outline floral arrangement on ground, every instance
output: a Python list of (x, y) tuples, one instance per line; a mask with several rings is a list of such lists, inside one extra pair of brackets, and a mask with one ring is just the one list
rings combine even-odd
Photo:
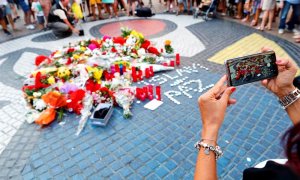
[(99, 39), (95, 39), (83, 40), (76, 43), (69, 43), (67, 46), (53, 52), (48, 56), (40, 55), (35, 58), (35, 62), (36, 68), (25, 81), (22, 88), (28, 109), (26, 116), (26, 120), (30, 123), (34, 122), (42, 126), (48, 125), (56, 119), (61, 121), (65, 112), (75, 113), (81, 116), (78, 129), (77, 134), (83, 129), (94, 108), (103, 103), (108, 103), (113, 105), (122, 107), (124, 111), (123, 116), (128, 119), (131, 115), (130, 107), (135, 98), (143, 99), (145, 95), (150, 99), (154, 98), (151, 84), (146, 94), (139, 88), (133, 86), (133, 83), (153, 76), (155, 72), (174, 69), (175, 64), (179, 64), (179, 55), (176, 53), (176, 61), (170, 61), (170, 57), (175, 57), (170, 39), (165, 41), (165, 54), (163, 49), (158, 50), (152, 42), (148, 40), (139, 32), (126, 28), (121, 28), (121, 37), (111, 37), (105, 36)]

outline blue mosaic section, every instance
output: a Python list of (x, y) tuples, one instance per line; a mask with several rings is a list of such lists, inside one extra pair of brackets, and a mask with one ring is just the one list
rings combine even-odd
[[(182, 103), (177, 105), (170, 101), (167, 97), (163, 96), (163, 105), (153, 112), (142, 107), (145, 103), (134, 103), (132, 110), (134, 116), (130, 119), (123, 119), (121, 108), (115, 108), (111, 119), (107, 127), (95, 127), (88, 124), (84, 130), (79, 136), (75, 135), (77, 129), (79, 117), (72, 115), (65, 116), (65, 125), (54, 124), (42, 130), (42, 135), (31, 155), (22, 173), (24, 179), (33, 179), (37, 177), (44, 179), (48, 178), (63, 179), (71, 178), (76, 179), (99, 179), (103, 178), (116, 179), (192, 179), (197, 155), (193, 145), (200, 138), (199, 133), (201, 128), (200, 117), (197, 104), (197, 97), (202, 94), (194, 91), (190, 94), (194, 97), (190, 99), (182, 95), (175, 98)], [(254, 84), (238, 87), (234, 96), (239, 102), (234, 106), (230, 107), (220, 133), (219, 144), (224, 150), (224, 156), (218, 160), (218, 176), (222, 179), (241, 179), (243, 169), (254, 165), (266, 159), (283, 157), (283, 151), (280, 145), (280, 138), (285, 129), (291, 125), (286, 114), (279, 106), (275, 97), (263, 88)], [(199, 73), (183, 73), (190, 80), (200, 79), (205, 86), (216, 82), (222, 75), (199, 69)], [(177, 87), (171, 87), (170, 83), (174, 81), (170, 80), (162, 86), (162, 92), (177, 90)], [(167, 74), (173, 77), (177, 74), (173, 71)]]

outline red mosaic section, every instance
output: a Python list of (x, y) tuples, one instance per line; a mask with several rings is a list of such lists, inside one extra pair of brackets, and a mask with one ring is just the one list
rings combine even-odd
[(131, 29), (135, 29), (136, 31), (140, 32), (145, 36), (147, 37), (148, 36), (154, 35), (158, 33), (163, 31), (165, 29), (166, 25), (163, 21), (157, 20), (139, 19), (141, 20), (137, 20), (121, 21), (112, 23), (102, 26), (99, 30), (100, 33), (104, 35), (113, 36), (113, 37), (120, 36), (120, 28), (123, 27), (127, 27)]

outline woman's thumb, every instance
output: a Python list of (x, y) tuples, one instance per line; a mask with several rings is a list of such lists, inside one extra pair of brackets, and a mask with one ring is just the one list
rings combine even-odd
[(227, 101), (231, 98), (230, 97), (236, 89), (235, 87), (228, 87), (224, 92), (221, 99), (225, 101), (225, 102), (229, 102)]

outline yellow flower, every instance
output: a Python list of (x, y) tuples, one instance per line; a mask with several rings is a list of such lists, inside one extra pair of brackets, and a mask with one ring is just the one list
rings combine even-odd
[(95, 81), (96, 79), (98, 83), (101, 83), (101, 80), (100, 82), (102, 75), (103, 71), (96, 68), (95, 69), (93, 75), (93, 76), (95, 79)]
[(50, 85), (51, 83), (51, 85), (55, 83), (55, 78), (52, 76), (50, 76), (47, 80)]
[(80, 50), (83, 51), (87, 50), (86, 49), (85, 47), (81, 46)]
[(170, 46), (171, 45), (171, 41), (170, 40), (166, 40), (165, 43), (166, 46)]
[(76, 61), (77, 60), (81, 57), (77, 54), (74, 54), (73, 57)]
[(67, 67), (59, 67), (57, 72), (57, 76), (60, 78), (68, 77), (69, 76), (71, 72), (70, 71)]

